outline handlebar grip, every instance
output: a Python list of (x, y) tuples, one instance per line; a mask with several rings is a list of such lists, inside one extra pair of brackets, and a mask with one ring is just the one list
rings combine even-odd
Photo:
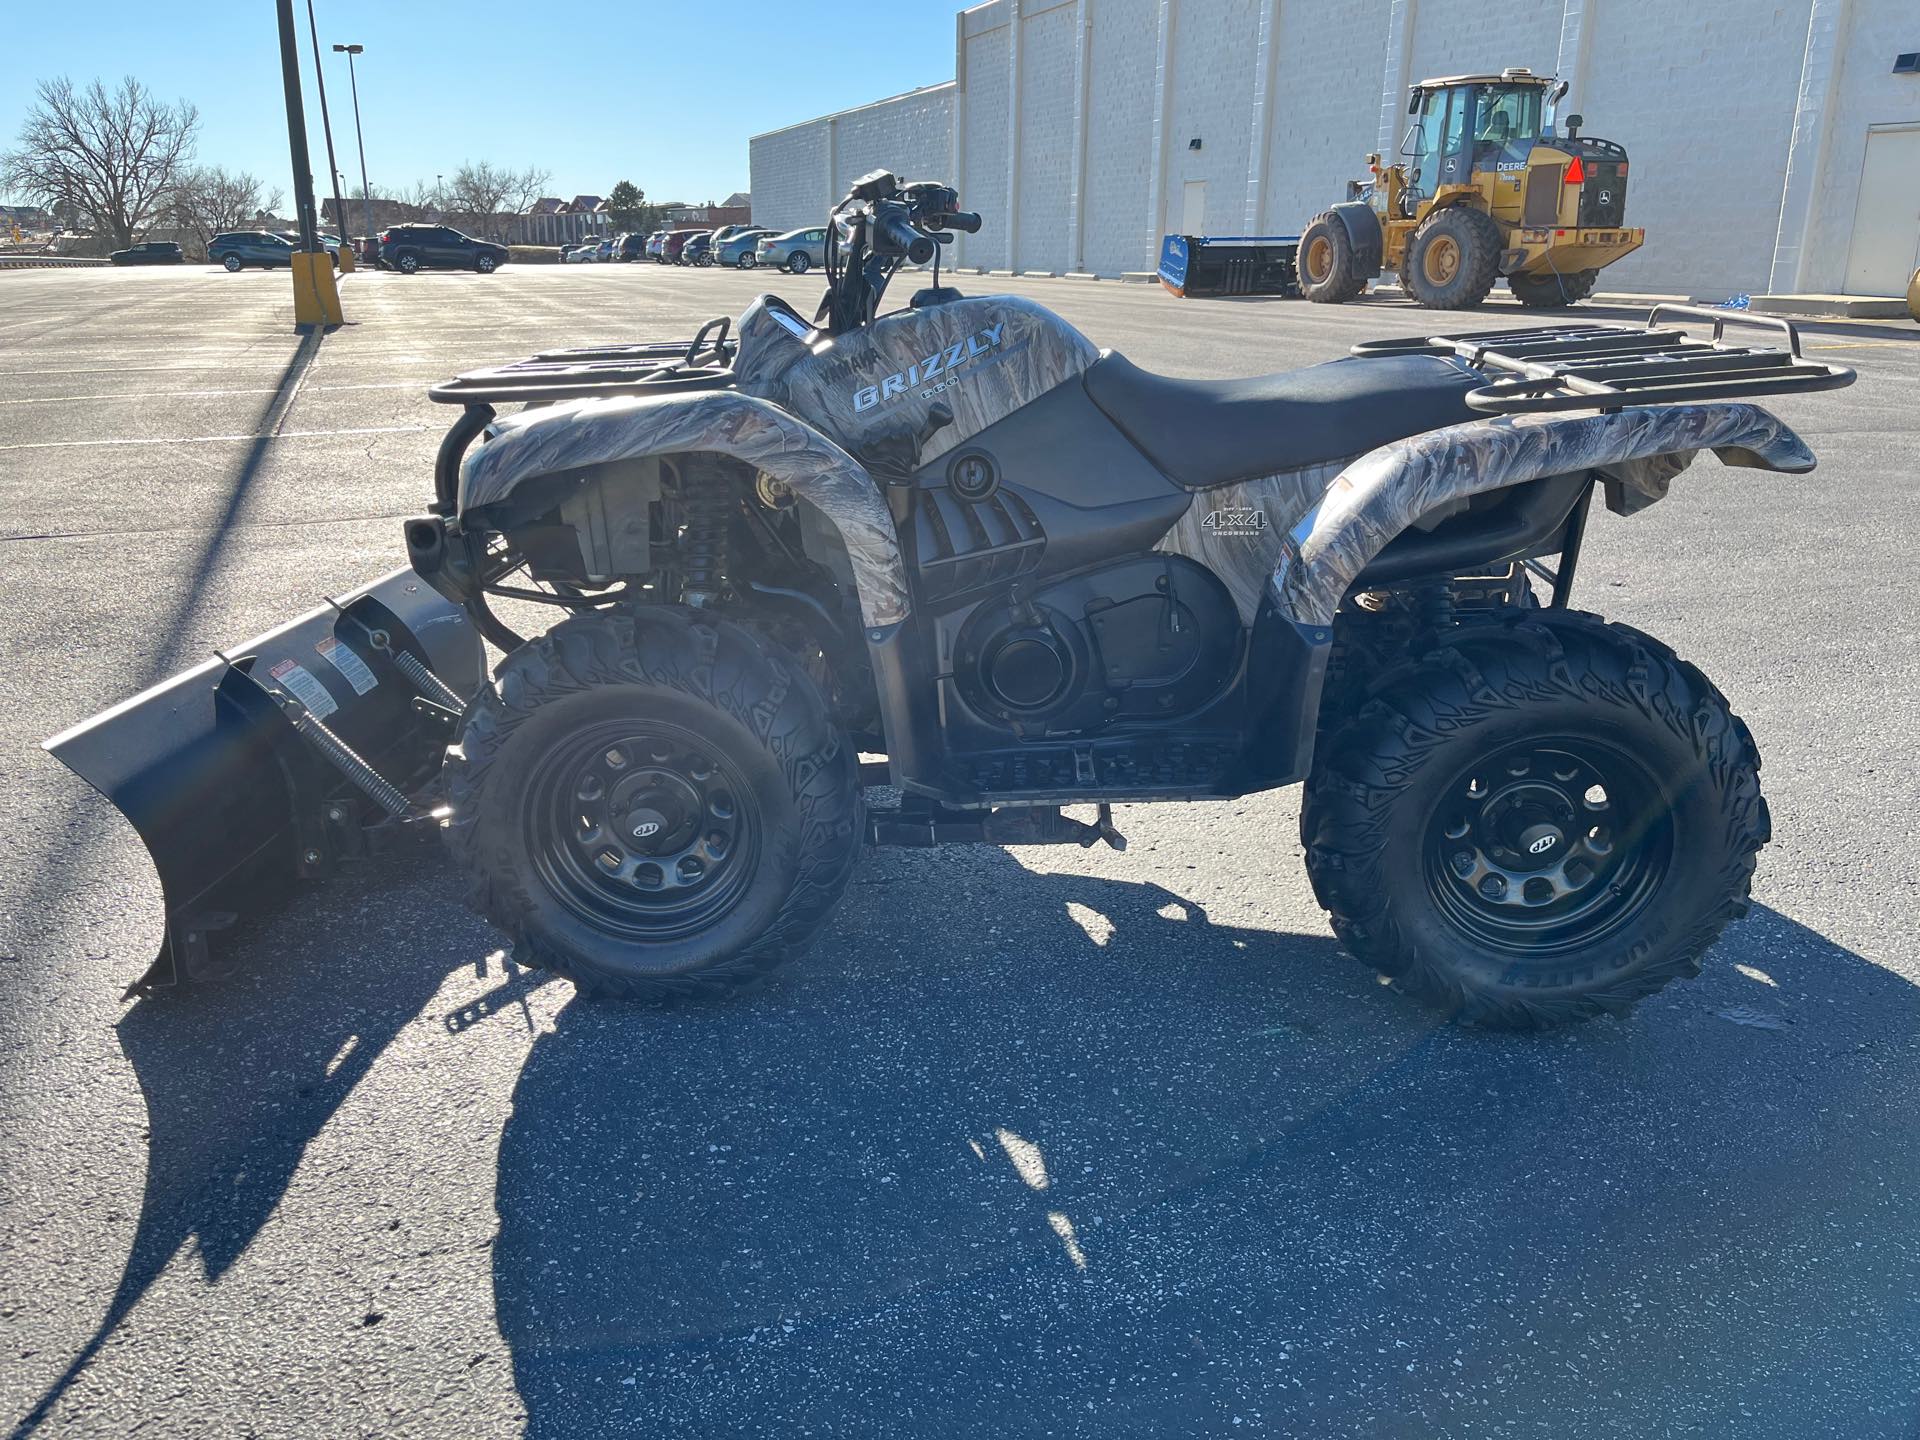
[(877, 223), (891, 244), (913, 264), (923, 264), (932, 259), (936, 246), (935, 242), (910, 223), (896, 214), (889, 213), (877, 217)]
[(977, 233), (981, 227), (981, 218), (977, 212), (951, 212), (939, 217), (938, 228), (957, 230), (969, 233)]

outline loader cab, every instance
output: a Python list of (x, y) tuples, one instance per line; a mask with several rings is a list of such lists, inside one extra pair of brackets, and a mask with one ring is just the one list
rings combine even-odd
[(1474, 185), (1486, 190), (1502, 172), (1524, 170), (1528, 153), (1550, 125), (1549, 96), (1553, 81), (1522, 70), (1508, 70), (1497, 76), (1465, 76), (1426, 80), (1412, 89), (1408, 112), (1410, 120), (1401, 152), (1407, 180), (1402, 195), (1402, 218), (1416, 218), (1422, 206), (1434, 200), (1445, 187)]

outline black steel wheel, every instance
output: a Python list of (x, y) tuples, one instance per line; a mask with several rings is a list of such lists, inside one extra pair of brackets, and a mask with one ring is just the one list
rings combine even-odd
[(865, 834), (857, 755), (833, 722), (820, 692), (796, 661), (740, 627), (666, 606), (574, 616), (508, 657), (494, 682), (469, 707), (459, 742), (448, 756), (448, 840), (471, 881), (470, 903), (513, 938), (516, 959), (564, 974), (583, 991), (635, 998), (739, 989), (806, 946), (842, 894)]
[(1568, 611), (1516, 610), (1458, 626), (1442, 643), (1375, 680), (1351, 714), (1325, 716), (1300, 821), (1310, 878), (1342, 944), (1401, 988), (1469, 1022), (1531, 1028), (1625, 1010), (1679, 976), (1697, 974), (1702, 956), (1728, 922), (1746, 910), (1756, 854), (1771, 836), (1752, 735), (1702, 673), (1641, 632)]
[(1499, 748), (1465, 765), (1441, 791), (1428, 819), (1425, 874), (1431, 900), (1462, 931), (1484, 947), (1528, 959), (1576, 951), (1625, 925), (1657, 892), (1673, 861), (1668, 803), (1657, 781), (1636, 758), (1611, 744), (1575, 735), (1525, 740)]

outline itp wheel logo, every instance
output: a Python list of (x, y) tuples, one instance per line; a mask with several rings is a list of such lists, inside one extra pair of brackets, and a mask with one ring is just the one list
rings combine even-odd
[(1528, 845), (1528, 853), (1535, 855), (1544, 854), (1556, 844), (1556, 837), (1550, 834), (1539, 837)]

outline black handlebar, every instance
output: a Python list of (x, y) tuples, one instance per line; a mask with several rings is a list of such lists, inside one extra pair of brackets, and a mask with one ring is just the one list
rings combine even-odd
[(890, 208), (878, 212), (875, 216), (876, 226), (892, 248), (914, 264), (923, 264), (932, 259), (936, 249), (936, 243), (896, 210)]
[(929, 222), (931, 228), (938, 230), (956, 230), (971, 234), (978, 232), (981, 227), (981, 217), (975, 212), (960, 212), (956, 211), (930, 217)]

